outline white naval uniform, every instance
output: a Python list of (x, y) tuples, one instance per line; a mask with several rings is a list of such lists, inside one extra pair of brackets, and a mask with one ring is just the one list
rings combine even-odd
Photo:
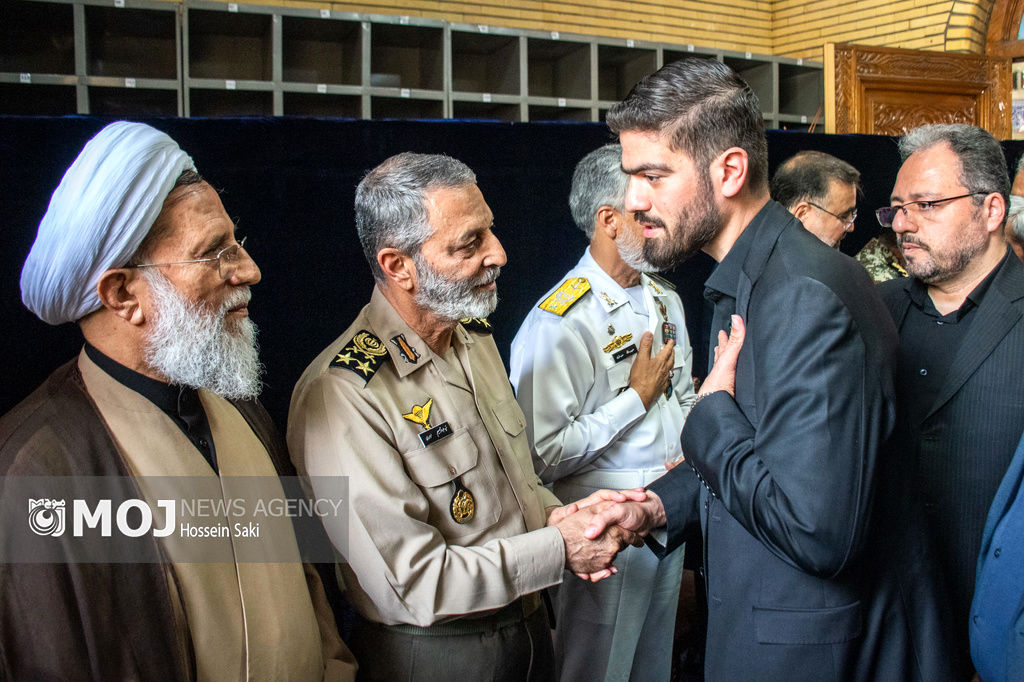
[[(566, 504), (602, 488), (623, 489), (646, 485), (665, 473), (664, 464), (682, 456), (678, 436), (695, 397), (691, 373), (692, 357), (681, 300), (664, 282), (641, 274), (641, 284), (626, 291), (595, 262), (588, 249), (564, 281), (584, 277), (591, 288), (561, 315), (534, 306), (511, 344), (510, 375), (526, 419), (536, 471)], [(620, 573), (595, 585), (568, 576), (559, 589), (556, 641), (556, 655), (562, 680), (620, 679), (665, 680), (669, 678), (675, 614), (682, 569), (682, 554), (679, 550), (660, 562), (648, 548), (629, 548), (615, 561)], [(643, 332), (650, 331), (654, 336), (652, 355), (663, 347), (663, 322), (675, 325), (676, 342), (671, 395), (661, 394), (647, 412), (636, 390), (628, 388), (629, 374)], [(554, 286), (541, 301), (560, 289)]]

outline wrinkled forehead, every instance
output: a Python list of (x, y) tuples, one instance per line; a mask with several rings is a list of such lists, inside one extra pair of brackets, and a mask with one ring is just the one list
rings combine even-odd
[(452, 232), (481, 227), (489, 227), (493, 222), (493, 214), (477, 185), (469, 184), (453, 187), (442, 187), (429, 190), (424, 196), (424, 203), (432, 231), (432, 236)]

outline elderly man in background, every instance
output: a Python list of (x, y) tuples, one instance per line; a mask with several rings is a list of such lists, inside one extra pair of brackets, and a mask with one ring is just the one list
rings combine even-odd
[(496, 278), (507, 257), (493, 230), (493, 217), (468, 166), (446, 156), (403, 153), (387, 159), (363, 178), (356, 191), (356, 224), (362, 248), (376, 280), (371, 299), (351, 325), (312, 362), (295, 387), (289, 413), (288, 440), (297, 468), (317, 488), (317, 476), (348, 476), (351, 498), (349, 522), (326, 525), (342, 559), (339, 572), (348, 596), (360, 617), (351, 642), (366, 680), (546, 680), (554, 677), (550, 630), (539, 592), (562, 581), (563, 567), (595, 579), (611, 574), (610, 561), (631, 535), (616, 527), (593, 543), (582, 534), (594, 511), (565, 507), (539, 481), (532, 467), (523, 414), (516, 402), (486, 319), (497, 304)]
[[(643, 258), (641, 229), (623, 206), (628, 178), (621, 170), (621, 146), (612, 143), (587, 154), (575, 168), (569, 202), (576, 225), (591, 240), (579, 263), (530, 310), (512, 344), (510, 377), (527, 418), (527, 429), (533, 448), (535, 469), (561, 500), (577, 500), (604, 488), (627, 489), (646, 485), (665, 473), (665, 466), (683, 457), (678, 437), (695, 396), (691, 378), (692, 359), (681, 300), (669, 282), (650, 273), (656, 269)], [(661, 561), (644, 548), (627, 548), (617, 563), (620, 569), (617, 578), (596, 583), (567, 579), (558, 590), (555, 650), (560, 680), (628, 679), (669, 680), (675, 616), (682, 575), (682, 547)]]
[(778, 168), (770, 183), (770, 195), (801, 221), (805, 228), (830, 247), (837, 248), (844, 237), (852, 232), (857, 214), (857, 196), (860, 177), (859, 171), (848, 163), (831, 155), (817, 151), (802, 151), (791, 157)]
[[(168, 136), (143, 124), (120, 122), (107, 126), (86, 145), (55, 190), (21, 274), (23, 303), (47, 324), (77, 323), (86, 341), (79, 357), (56, 370), (45, 384), (0, 420), (0, 465), (8, 490), (22, 476), (119, 477), (141, 487), (144, 477), (272, 477), (290, 471), (286, 452), (267, 414), (256, 400), (261, 385), (254, 326), (248, 318), (249, 287), (260, 280), (260, 272), (239, 241), (216, 192), (198, 175), (190, 157)], [(155, 537), (144, 539), (138, 563), (80, 563), (70, 554), (61, 563), (0, 565), (0, 676), (12, 679), (352, 679), (355, 665), (339, 637), (316, 572), (300, 563), (178, 562)]]

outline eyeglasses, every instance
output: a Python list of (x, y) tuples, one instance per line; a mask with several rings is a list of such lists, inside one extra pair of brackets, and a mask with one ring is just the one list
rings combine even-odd
[(220, 250), (214, 257), (172, 262), (138, 264), (124, 266), (130, 268), (139, 268), (210, 262), (216, 261), (218, 265), (218, 273), (224, 281), (231, 279), (237, 270), (242, 260), (242, 255), (247, 240), (247, 236), (237, 242)]
[(932, 220), (931, 212), (934, 207), (944, 203), (977, 195), (987, 195), (991, 192), (977, 191), (957, 196), (932, 200), (909, 202), (901, 205), (889, 206), (876, 209), (875, 214), (880, 225), (884, 227), (892, 227), (897, 212), (902, 211), (905, 217), (912, 211), (915, 219), (920, 218)]
[(836, 218), (842, 223), (844, 228), (848, 228), (855, 222), (858, 212), (856, 208), (853, 208), (842, 216), (836, 214), (813, 202), (807, 201), (808, 204)]

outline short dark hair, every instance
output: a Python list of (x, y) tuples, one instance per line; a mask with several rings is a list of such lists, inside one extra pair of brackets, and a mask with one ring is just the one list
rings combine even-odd
[(607, 114), (607, 124), (615, 134), (632, 130), (670, 133), (672, 148), (689, 155), (696, 165), (705, 171), (716, 157), (730, 147), (740, 147), (748, 153), (747, 185), (756, 190), (766, 190), (768, 161), (764, 123), (758, 100), (752, 89), (727, 65), (712, 59), (688, 58), (670, 63), (639, 81), (623, 101), (614, 105)]
[(830, 181), (834, 180), (845, 185), (859, 186), (860, 172), (847, 162), (826, 153), (818, 151), (801, 151), (788, 159), (778, 168), (771, 181), (770, 192), (772, 198), (791, 210), (802, 201), (820, 202), (825, 200), (829, 192)]
[[(970, 192), (999, 193), (1003, 195), (1008, 214), (1010, 205), (1010, 182), (1006, 159), (1000, 144), (990, 133), (976, 126), (965, 124), (933, 124), (917, 127), (899, 139), (899, 149), (903, 162), (914, 153), (942, 144), (948, 144), (961, 163), (959, 183)], [(981, 195), (973, 197), (974, 205), (979, 206), (985, 201)]]
[(569, 199), (570, 209), (575, 223), (589, 238), (593, 236), (595, 225), (595, 216), (600, 208), (607, 206), (621, 212), (624, 208), (625, 195), (630, 177), (621, 170), (621, 146), (617, 144), (607, 144), (587, 154), (577, 165), (573, 173), (571, 190)]

